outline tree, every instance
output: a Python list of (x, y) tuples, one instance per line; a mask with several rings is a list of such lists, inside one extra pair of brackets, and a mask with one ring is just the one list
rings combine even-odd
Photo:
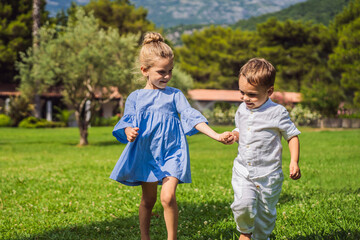
[(262, 24), (258, 25), (257, 31), (261, 40), (259, 43), (258, 55), (266, 58), (274, 64), (278, 70), (276, 83), (279, 90), (288, 91), (295, 91), (300, 92), (304, 83), (308, 80), (308, 75), (314, 68), (326, 65), (327, 60), (337, 40), (326, 27), (321, 25), (313, 25), (309, 22), (305, 23), (298, 21), (288, 20), (284, 22), (280, 22), (275, 19), (270, 19)]
[(360, 0), (356, 0), (351, 2), (347, 8), (335, 18), (333, 27), (338, 34), (338, 43), (333, 54), (330, 55), (329, 64), (332, 69), (333, 69), (334, 73), (340, 80), (341, 85), (345, 92), (346, 100), (350, 108), (360, 109), (360, 32)]
[[(41, 18), (40, 13), (40, 8), (41, 4), (40, 0), (33, 0), (33, 8), (32, 15), (33, 25), (32, 30), (33, 44), (33, 50), (36, 51), (36, 49), (38, 46), (38, 30), (39, 32)], [(35, 104), (35, 116), (36, 118), (40, 118), (41, 116), (41, 102), (39, 94), (35, 94), (34, 100)], [(37, 84), (34, 85), (37, 86)]]
[[(93, 12), (94, 16), (99, 20), (99, 26), (104, 29), (113, 28), (118, 29), (120, 35), (122, 35), (130, 33), (139, 34), (139, 40), (145, 32), (154, 30), (155, 26), (153, 23), (146, 19), (147, 15), (147, 10), (142, 7), (137, 8), (128, 0), (92, 0), (86, 5), (82, 6), (86, 13)], [(71, 18), (75, 12), (77, 7), (75, 3), (73, 3), (67, 12)]]
[(177, 50), (180, 60), (180, 67), (194, 78), (195, 88), (232, 89), (238, 89), (238, 73), (240, 68), (247, 60), (255, 55), (256, 49), (256, 38), (255, 34), (238, 30), (234, 30), (227, 28), (212, 26), (201, 31), (196, 31), (191, 35), (183, 35), (182, 40), (184, 45)]
[[(0, 83), (14, 83), (14, 78), (17, 74), (15, 67), (15, 61), (19, 59), (19, 52), (25, 51), (29, 47), (32, 45), (32, 0), (17, 1), (11, 0), (2, 0), (0, 3), (0, 17), (1, 21), (0, 30)], [(48, 14), (45, 10), (46, 0), (39, 0), (40, 22), (43, 23), (48, 19)]]
[(339, 84), (330, 71), (328, 66), (319, 66), (312, 68), (307, 77), (308, 77), (302, 87), (301, 91), (303, 98), (301, 104), (306, 106), (312, 111), (320, 113), (322, 117), (332, 117), (336, 116), (339, 106), (343, 98), (343, 92), (341, 88), (339, 88)]
[(133, 76), (132, 71), (138, 36), (130, 34), (121, 38), (117, 30), (110, 28), (106, 31), (100, 28), (94, 16), (90, 13), (87, 17), (83, 9), (80, 8), (76, 10), (75, 18), (70, 18), (66, 27), (58, 34), (53, 28), (45, 27), (41, 28), (39, 36), (39, 46), (35, 52), (30, 49), (25, 53), (21, 54), (22, 62), (18, 62), (18, 68), (20, 72), (22, 93), (28, 96), (33, 94), (35, 80), (38, 81), (37, 92), (40, 93), (51, 87), (57, 86), (61, 88), (65, 103), (69, 104), (74, 108), (76, 118), (80, 132), (80, 141), (79, 145), (88, 145), (88, 126), (91, 119), (87, 118), (87, 114), (95, 112), (96, 101), (104, 102), (110, 100), (112, 91), (110, 86), (117, 86), (120, 92), (125, 95), (129, 93), (132, 89), (132, 80)]

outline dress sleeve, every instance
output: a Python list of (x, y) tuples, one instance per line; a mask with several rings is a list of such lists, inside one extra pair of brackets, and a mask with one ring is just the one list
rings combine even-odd
[(124, 143), (128, 143), (127, 138), (125, 132), (125, 128), (128, 127), (135, 127), (136, 122), (135, 117), (136, 119), (136, 98), (137, 94), (134, 92), (128, 96), (125, 105), (124, 115), (123, 116), (115, 126), (112, 132), (113, 135), (119, 142)]
[(291, 120), (288, 112), (284, 107), (281, 111), (280, 115), (279, 128), (281, 132), (281, 133), (285, 140), (288, 140), (295, 136), (299, 135), (301, 133), (296, 127), (295, 125)]
[(208, 125), (208, 122), (206, 118), (197, 110), (191, 107), (191, 106), (184, 95), (181, 91), (177, 91), (175, 95), (175, 102), (177, 111), (181, 116), (181, 123), (183, 128), (186, 135), (190, 136), (197, 133), (199, 131), (194, 128), (197, 124), (204, 122)]

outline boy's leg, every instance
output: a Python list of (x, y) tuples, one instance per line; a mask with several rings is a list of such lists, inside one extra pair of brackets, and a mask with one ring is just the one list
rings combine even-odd
[(150, 238), (149, 230), (150, 226), (150, 221), (152, 210), (157, 198), (157, 187), (158, 183), (156, 182), (143, 182), (142, 185), (142, 195), (141, 202), (139, 208), (139, 217), (141, 236), (141, 240), (149, 240)]
[(234, 201), (231, 205), (238, 231), (242, 232), (241, 233), (240, 239), (249, 239), (254, 229), (254, 221), (257, 214), (257, 197), (258, 193), (255, 184), (251, 180), (245, 177), (241, 174), (233, 167), (232, 184), (234, 192)]
[(280, 173), (273, 174), (263, 179), (259, 179), (259, 181), (255, 183), (258, 184), (260, 193), (258, 198), (257, 215), (254, 223), (255, 227), (253, 234), (253, 238), (257, 240), (265, 240), (269, 237), (275, 226), (276, 218), (276, 206), (279, 199), (282, 187), (282, 183), (284, 178), (282, 172)]
[(174, 177), (167, 177), (162, 180), (164, 181), (163, 182), (160, 197), (162, 205), (164, 209), (164, 216), (167, 230), (168, 234), (168, 240), (176, 240), (177, 238), (178, 216), (178, 209), (176, 199), (176, 188), (178, 183), (178, 179)]

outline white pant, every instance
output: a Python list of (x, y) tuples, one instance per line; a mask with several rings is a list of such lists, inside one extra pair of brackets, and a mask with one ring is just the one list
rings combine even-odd
[(234, 201), (231, 206), (237, 226), (237, 228), (241, 233), (252, 234), (252, 238), (258, 240), (267, 240), (275, 226), (276, 216), (276, 205), (279, 199), (280, 194), (284, 177), (282, 172), (271, 174), (267, 176), (253, 179), (246, 177), (242, 174), (234, 167), (233, 169), (232, 182), (234, 193)]

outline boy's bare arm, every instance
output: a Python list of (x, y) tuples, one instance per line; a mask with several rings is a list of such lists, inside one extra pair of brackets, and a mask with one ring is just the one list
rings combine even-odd
[(239, 142), (239, 132), (237, 131), (232, 131), (232, 133), (234, 137), (234, 141)]
[(301, 176), (301, 174), (299, 166), (299, 160), (300, 148), (299, 139), (296, 135), (295, 137), (292, 137), (288, 142), (291, 157), (290, 166), (290, 178), (293, 178), (291, 179), (296, 180), (300, 178)]

